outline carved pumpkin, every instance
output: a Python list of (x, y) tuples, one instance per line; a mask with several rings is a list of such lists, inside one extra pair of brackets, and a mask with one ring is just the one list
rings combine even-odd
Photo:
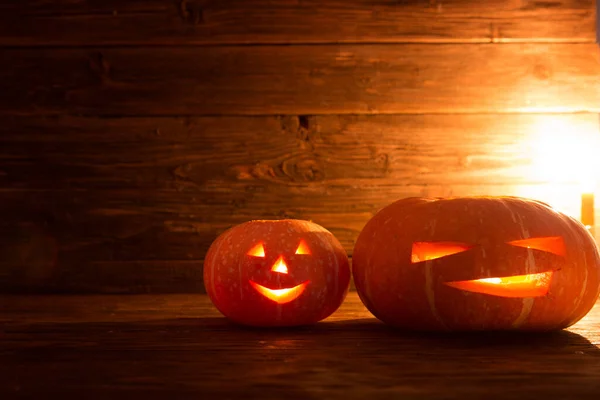
[(540, 202), (512, 197), (467, 197), (447, 199), (412, 198), (400, 200), (382, 209), (366, 225), (358, 237), (353, 254), (353, 271), (356, 288), (362, 301), (377, 318), (389, 324), (413, 330), (558, 330), (572, 325), (584, 316), (595, 304), (600, 290), (600, 256), (593, 238), (582, 224)]
[(229, 229), (217, 238), (210, 247), (204, 263), (204, 280), (207, 292), (213, 303), (221, 313), (237, 323), (256, 326), (290, 326), (316, 323), (332, 314), (342, 303), (349, 289), (350, 269), (346, 253), (335, 237), (323, 227), (311, 222), (299, 220), (265, 220), (247, 222)]

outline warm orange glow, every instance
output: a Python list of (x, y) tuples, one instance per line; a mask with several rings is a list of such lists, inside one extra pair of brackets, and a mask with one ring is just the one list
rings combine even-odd
[(519, 240), (508, 242), (508, 244), (519, 247), (524, 247), (524, 248), (540, 250), (561, 256), (566, 256), (566, 248), (562, 237), (558, 236), (553, 237), (545, 237), (531, 238)]
[(520, 298), (545, 296), (549, 289), (553, 272), (550, 271), (541, 273), (504, 277), (485, 278), (476, 280), (448, 282), (445, 284), (451, 287), (466, 291), (479, 293), (502, 297)]
[(250, 249), (247, 253), (247, 255), (253, 256), (256, 257), (265, 257), (265, 252), (263, 244), (260, 241), (259, 243)]
[(311, 252), (308, 246), (304, 240), (301, 240), (295, 254), (300, 255), (310, 255), (311, 253)]
[(286, 274), (288, 274), (288, 270), (287, 266), (284, 261), (282, 256), (280, 256), (275, 263), (271, 269), (271, 271)]
[(414, 242), (412, 246), (411, 262), (416, 263), (435, 259), (459, 253), (471, 249), (473, 245), (455, 242)]
[(542, 185), (527, 185), (521, 186), (516, 190), (515, 195), (542, 200), (556, 209), (565, 213), (579, 220), (585, 225), (594, 225), (583, 221), (580, 207), (583, 193), (592, 193), (600, 188), (600, 182), (598, 172), (600, 168), (600, 128), (597, 117), (585, 118), (578, 118), (567, 116), (559, 116), (546, 115), (537, 117), (537, 122), (531, 126), (531, 133), (522, 144), (522, 157), (532, 160), (527, 168), (520, 173), (526, 180), (540, 183)]
[(595, 227), (595, 197), (593, 192), (589, 192), (587, 193), (583, 193), (581, 197), (581, 216), (580, 220), (587, 230), (594, 235)]
[(267, 298), (279, 304), (284, 304), (292, 301), (299, 297), (302, 294), (309, 282), (307, 281), (291, 288), (277, 289), (270, 289), (266, 287), (256, 283), (250, 280), (250, 283), (256, 291), (260, 293)]
[(530, 178), (539, 179), (548, 183), (570, 183), (585, 186), (595, 185), (598, 179), (597, 172), (600, 168), (600, 158), (597, 154), (600, 150), (600, 138), (597, 120), (592, 121), (582, 120), (566, 120), (560, 117), (544, 116), (533, 128), (531, 140), (527, 145), (532, 161)]

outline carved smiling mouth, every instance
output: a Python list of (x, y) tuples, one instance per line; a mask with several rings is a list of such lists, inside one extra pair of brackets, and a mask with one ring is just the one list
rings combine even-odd
[(250, 283), (255, 290), (267, 298), (279, 304), (284, 304), (292, 301), (299, 297), (304, 291), (306, 286), (310, 283), (310, 281), (306, 281), (296, 286), (289, 288), (275, 289), (271, 289), (256, 283), (250, 279)]
[(451, 287), (466, 291), (486, 294), (495, 296), (504, 297), (522, 298), (529, 297), (540, 297), (545, 296), (548, 292), (553, 274), (553, 271), (539, 273), (504, 277), (486, 278), (474, 280), (446, 282), (445, 284)]
[[(445, 285), (464, 291), (503, 297), (521, 298), (546, 296), (549, 290), (554, 271), (545, 271), (545, 272), (522, 275), (484, 278), (480, 279), (445, 282)], [(476, 245), (465, 243), (440, 241), (438, 242), (414, 242), (412, 246), (411, 263), (416, 264), (438, 259), (471, 250)], [(515, 240), (507, 242), (508, 245), (553, 254), (564, 258), (566, 254), (566, 249), (563, 238), (559, 236), (550, 236), (548, 237), (537, 237)]]

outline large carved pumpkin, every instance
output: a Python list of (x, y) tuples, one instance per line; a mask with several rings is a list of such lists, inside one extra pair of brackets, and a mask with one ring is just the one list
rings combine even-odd
[(353, 254), (353, 274), (358, 293), (366, 306), (376, 317), (389, 324), (415, 330), (555, 330), (567, 327), (581, 319), (595, 304), (600, 290), (600, 256), (593, 238), (582, 224), (540, 202), (514, 197), (468, 197), (445, 199), (411, 198), (400, 200), (382, 209), (366, 225), (358, 237)]
[(236, 323), (258, 326), (288, 326), (310, 324), (320, 321), (334, 312), (342, 303), (349, 289), (350, 269), (346, 253), (335, 237), (324, 228), (312, 222), (299, 220), (265, 220), (247, 222), (229, 229), (217, 238), (208, 251), (204, 265), (204, 281), (208, 295), (219, 311)]

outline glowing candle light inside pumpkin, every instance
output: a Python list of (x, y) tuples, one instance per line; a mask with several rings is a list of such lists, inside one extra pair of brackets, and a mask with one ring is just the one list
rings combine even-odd
[(449, 282), (445, 284), (461, 290), (500, 296), (505, 297), (513, 297), (517, 298), (545, 296), (549, 289), (551, 280), (553, 273), (551, 270), (546, 272), (506, 277), (483, 278), (477, 280)]
[[(510, 276), (484, 278), (472, 280), (447, 282), (446, 285), (457, 289), (506, 297), (531, 297), (544, 296), (548, 291), (553, 272), (548, 270), (547, 272)], [(411, 262), (414, 264), (438, 259), (467, 251), (475, 246), (456, 242), (414, 242), (412, 246)], [(566, 257), (566, 250), (563, 238), (559, 236), (549, 236), (508, 241), (508, 245), (551, 253), (562, 257)]]

